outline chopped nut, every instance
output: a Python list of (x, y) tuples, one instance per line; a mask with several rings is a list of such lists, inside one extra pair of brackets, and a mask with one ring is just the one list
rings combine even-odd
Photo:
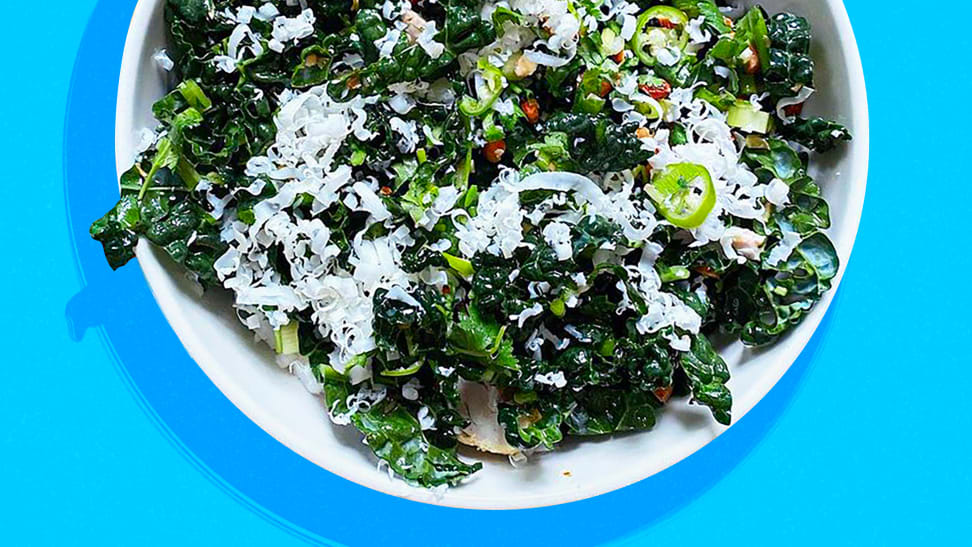
[(514, 64), (514, 73), (517, 78), (525, 78), (534, 74), (538, 67), (538, 65), (521, 53)]
[(746, 229), (740, 229), (732, 238), (731, 243), (734, 250), (739, 254), (751, 260), (758, 261), (764, 244), (766, 240), (765, 236), (761, 236), (750, 230)]
[(402, 16), (402, 20), (406, 25), (405, 31), (412, 43), (416, 42), (424, 30), (427, 25), (427, 21), (419, 14), (411, 10), (406, 10)]
[(532, 409), (529, 415), (522, 415), (518, 417), (518, 424), (520, 428), (525, 429), (540, 421), (542, 418), (542, 416), (537, 409)]

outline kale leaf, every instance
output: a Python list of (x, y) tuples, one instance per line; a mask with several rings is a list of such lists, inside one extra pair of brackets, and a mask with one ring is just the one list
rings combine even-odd
[(726, 384), (730, 377), (729, 370), (724, 361), (705, 336), (700, 334), (693, 338), (690, 351), (680, 353), (678, 361), (680, 368), (688, 378), (693, 400), (710, 408), (717, 422), (728, 426), (731, 422), (732, 396)]
[(455, 444), (448, 445), (436, 444), (424, 431), (416, 415), (404, 406), (385, 396), (374, 404), (351, 411), (347, 404), (348, 398), (357, 394), (346, 377), (327, 367), (323, 375), (326, 403), (332, 416), (349, 417), (351, 423), (364, 434), (366, 443), (377, 457), (388, 465), (390, 469), (411, 484), (426, 487), (457, 484), (464, 478), (482, 468), (482, 463), (467, 464), (457, 457)]
[(460, 314), (460, 318), (450, 336), (450, 349), (464, 359), (472, 360), (484, 366), (515, 371), (519, 369), (518, 359), (514, 356), (512, 340), (504, 335), (508, 328), (481, 316), (475, 305), (470, 305), (467, 312)]
[(603, 117), (572, 113), (557, 113), (547, 122), (547, 130), (551, 133), (563, 133), (566, 137), (563, 142), (567, 144), (566, 155), (558, 165), (561, 169), (573, 171), (585, 174), (598, 171), (617, 171), (634, 168), (644, 163), (651, 157), (652, 153), (642, 148), (641, 142), (635, 135), (636, 126), (631, 124), (618, 124), (607, 118)]
[(774, 99), (796, 95), (803, 85), (813, 85), (814, 62), (809, 53), (810, 44), (809, 39), (810, 26), (806, 19), (787, 13), (781, 13), (772, 17), (768, 24), (771, 46), (769, 52), (769, 62), (764, 71), (764, 78), (766, 89)]
[(797, 142), (819, 153), (826, 153), (836, 148), (840, 143), (852, 140), (852, 135), (845, 126), (836, 122), (817, 117), (806, 119), (801, 118), (790, 124), (782, 124), (779, 131), (784, 138)]
[(655, 411), (660, 406), (657, 400), (651, 395), (643, 392), (609, 388), (591, 388), (578, 394), (576, 406), (567, 417), (567, 426), (571, 434), (581, 436), (605, 435), (620, 432), (647, 430), (653, 428), (656, 420)]

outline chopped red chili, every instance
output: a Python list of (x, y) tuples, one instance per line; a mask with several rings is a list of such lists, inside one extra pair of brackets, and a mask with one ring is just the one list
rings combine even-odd
[(506, 150), (506, 143), (502, 139), (497, 141), (489, 142), (484, 148), (484, 155), (487, 160), (492, 163), (499, 163)]
[(534, 99), (527, 99), (521, 103), (521, 107), (529, 123), (534, 124), (538, 121), (540, 116), (539, 103)]
[(656, 100), (662, 100), (667, 98), (670, 96), (672, 89), (671, 85), (667, 81), (664, 81), (660, 84), (655, 85), (643, 84), (639, 87), (644, 93)]

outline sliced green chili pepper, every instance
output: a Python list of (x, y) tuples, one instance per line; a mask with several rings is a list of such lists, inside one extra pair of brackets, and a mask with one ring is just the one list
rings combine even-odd
[(411, 375), (417, 373), (422, 367), (425, 361), (418, 361), (418, 362), (410, 366), (404, 368), (389, 370), (385, 370), (381, 372), (381, 376), (390, 377), (402, 377)]
[(664, 114), (665, 106), (663, 102), (659, 101), (658, 103), (661, 107), (660, 111), (654, 104), (647, 102), (636, 102), (635, 105), (636, 110), (650, 120), (658, 119)]
[(683, 228), (696, 228), (701, 226), (715, 206), (716, 194), (713, 182), (709, 173), (704, 166), (690, 163), (671, 164), (655, 176), (647, 190), (663, 216), (674, 225)]
[[(656, 60), (655, 52), (662, 48), (673, 47), (683, 50), (687, 46), (689, 37), (684, 30), (688, 20), (688, 16), (680, 10), (669, 6), (656, 6), (643, 13), (637, 20), (637, 29), (632, 42), (634, 53), (641, 62), (649, 66), (654, 65)], [(669, 26), (662, 27), (650, 26), (653, 21), (665, 21)]]
[(468, 96), (464, 96), (459, 104), (459, 108), (462, 113), (471, 117), (478, 117), (488, 113), (504, 89), (504, 77), (500, 70), (485, 62), (481, 61), (479, 67), (485, 83), (477, 89), (478, 98), (474, 99)]
[(641, 17), (645, 17), (647, 22), (654, 19), (660, 21), (666, 21), (675, 26), (681, 29), (688, 23), (689, 19), (688, 15), (683, 11), (674, 7), (668, 6), (655, 6), (645, 11)]
[(495, 123), (495, 119), (494, 112), (490, 111), (486, 115), (483, 120), (484, 138), (489, 142), (501, 140), (505, 138), (505, 132), (502, 126)]

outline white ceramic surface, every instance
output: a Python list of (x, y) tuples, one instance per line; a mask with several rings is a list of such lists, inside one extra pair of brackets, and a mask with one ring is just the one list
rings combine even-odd
[[(200, 298), (183, 273), (143, 241), (138, 248), (139, 262), (161, 308), (187, 350), (218, 388), (242, 411), (269, 434), (305, 458), (338, 475), (371, 488), (408, 499), (456, 507), (502, 509), (536, 507), (579, 500), (617, 489), (655, 474), (692, 454), (726, 430), (714, 422), (706, 409), (677, 402), (662, 415), (654, 431), (570, 445), (563, 450), (538, 456), (514, 469), (503, 459), (484, 457), (484, 468), (469, 481), (437, 498), (429, 492), (394, 481), (381, 472), (356, 431), (329, 423), (321, 400), (309, 394), (297, 379), (275, 367), (271, 350), (252, 341), (252, 336), (236, 321), (227, 295), (213, 293)], [(818, 160), (813, 171), (832, 207), (833, 226), (830, 232), (842, 261), (840, 279), (850, 256), (864, 202), (869, 150), (868, 113), (863, 72), (852, 28), (841, 0), (763, 0), (769, 11), (789, 10), (807, 16), (813, 24), (818, 93), (811, 102), (811, 112), (836, 118), (850, 127), (856, 139), (842, 151)], [(137, 129), (154, 126), (150, 105), (166, 91), (165, 76), (150, 58), (155, 50), (165, 46), (161, 0), (140, 0), (135, 10), (123, 56), (116, 116), (116, 161), (119, 174), (131, 166)], [(827, 310), (835, 291), (830, 291), (802, 325), (769, 350), (754, 352), (737, 343), (722, 351), (732, 371), (733, 415), (737, 423), (778, 381), (802, 351)]]

